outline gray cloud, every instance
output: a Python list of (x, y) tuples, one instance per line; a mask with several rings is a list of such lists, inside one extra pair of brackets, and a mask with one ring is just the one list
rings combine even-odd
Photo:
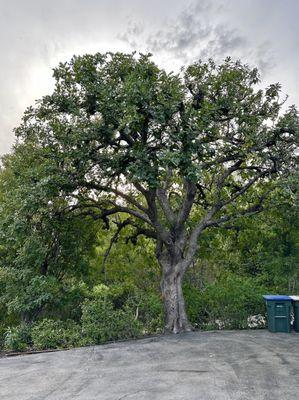
[(144, 27), (140, 24), (142, 23), (137, 23), (129, 19), (128, 24), (128, 26), (125, 32), (117, 34), (117, 38), (122, 41), (127, 43), (130, 47), (135, 49), (138, 45), (138, 41), (136, 41), (136, 38), (140, 37), (140, 36), (144, 31)]
[[(261, 71), (270, 70), (275, 64), (274, 57), (270, 55), (269, 49), (272, 45), (268, 42), (250, 40), (239, 28), (235, 27), (233, 23), (226, 23), (221, 17), (225, 12), (229, 13), (230, 7), (229, 3), (221, 1), (210, 1), (206, 0), (193, 3), (180, 12), (173, 20), (167, 20), (163, 28), (155, 32), (144, 28), (138, 29), (139, 23), (131, 21), (127, 31), (119, 38), (125, 42), (133, 49), (139, 48), (145, 45), (146, 50), (156, 54), (166, 55), (170, 58), (174, 58), (183, 64), (187, 62), (189, 63), (199, 59), (204, 59), (213, 58), (219, 62), (228, 56), (250, 60), (251, 64), (257, 65)], [(218, 18), (213, 17), (218, 14)]]
[(176, 69), (199, 58), (205, 59), (212, 57), (219, 61), (228, 55), (239, 58), (252, 65), (258, 65), (266, 82), (281, 81), (284, 91), (290, 93), (291, 102), (299, 103), (298, 80), (299, 58), (298, 54), (299, 40), (299, 27), (297, 19), (299, 12), (299, 2), (295, 0), (208, 0), (194, 1), (186, 5), (180, 0), (152, 0), (148, 2), (136, 0), (36, 0), (0, 0), (0, 50), (1, 54), (0, 75), (0, 154), (8, 151), (14, 139), (12, 131), (13, 127), (18, 125), (24, 109), (38, 98), (52, 90), (53, 84), (51, 69), (61, 61), (68, 60), (72, 55), (100, 51), (153, 51), (155, 62), (168, 69)]

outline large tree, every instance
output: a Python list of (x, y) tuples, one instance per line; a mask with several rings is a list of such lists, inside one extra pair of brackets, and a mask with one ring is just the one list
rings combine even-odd
[(47, 174), (42, 183), (56, 189), (54, 202), (63, 199), (59, 212), (93, 216), (104, 221), (108, 228), (112, 220), (121, 228), (128, 225), (132, 226), (136, 235), (145, 235), (156, 240), (156, 255), (161, 268), (161, 287), (165, 310), (165, 330), (178, 332), (190, 329), (185, 309), (182, 285), (184, 274), (194, 259), (200, 235), (208, 228), (231, 222), (237, 218), (259, 212), (267, 204), (278, 182), (294, 168), (296, 151), (295, 138), (299, 131), (298, 113), (293, 105), (281, 113), (285, 99), (280, 99), (280, 84), (274, 84), (263, 90), (259, 88), (259, 72), (238, 61), (227, 60), (221, 65), (199, 62), (185, 68), (178, 74), (168, 73), (156, 66), (148, 55), (109, 53), (75, 57), (68, 63), (61, 64), (54, 70), (55, 88), (52, 94), (43, 98), (25, 112), (23, 123), (15, 132), (23, 146), (29, 146), (47, 166)]

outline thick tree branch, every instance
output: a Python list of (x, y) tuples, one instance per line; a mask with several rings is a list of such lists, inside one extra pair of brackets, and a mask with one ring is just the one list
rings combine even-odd
[(118, 212), (123, 213), (127, 213), (151, 225), (153, 225), (152, 224), (148, 216), (138, 211), (125, 206), (122, 206), (111, 200), (108, 200), (106, 201), (115, 206), (115, 209), (118, 209)]
[(210, 211), (206, 213), (205, 217), (195, 226), (191, 232), (188, 243), (188, 247), (185, 256), (183, 267), (184, 270), (187, 269), (190, 264), (191, 263), (196, 252), (198, 247), (198, 239), (200, 235), (203, 231), (208, 225), (209, 222), (214, 215), (217, 211), (218, 209), (214, 206)]
[(192, 208), (194, 201), (196, 193), (196, 184), (185, 178), (184, 182), (185, 198), (184, 198), (182, 206), (178, 214), (178, 216), (176, 222), (176, 226), (178, 227), (183, 224), (185, 223), (188, 218)]
[(130, 241), (135, 244), (137, 240), (138, 236), (140, 236), (142, 235), (148, 238), (157, 239), (157, 235), (155, 231), (153, 230), (148, 229), (136, 226), (131, 224), (135, 229), (135, 232), (126, 238), (126, 242), (128, 242)]
[(156, 190), (158, 201), (159, 199), (159, 204), (160, 204), (166, 218), (171, 224), (174, 224), (175, 220), (175, 215), (170, 205), (166, 190), (163, 188), (159, 188)]
[(147, 192), (147, 191), (140, 183), (136, 182), (134, 182), (134, 184), (135, 188), (139, 191), (145, 196)]
[[(115, 202), (111, 200), (106, 200), (104, 204), (98, 203), (80, 203), (66, 208), (64, 211), (68, 212), (72, 212), (76, 210), (82, 210), (79, 215), (87, 215), (91, 216), (95, 219), (102, 219), (110, 215), (121, 213), (126, 213), (131, 215), (151, 225), (153, 225), (147, 215), (143, 214), (136, 210), (131, 209), (127, 207), (119, 205)], [(113, 208), (106, 208), (108, 203), (114, 206)], [(92, 210), (101, 210), (100, 214)]]
[(149, 220), (150, 218), (152, 224), (155, 228), (157, 232), (157, 236), (163, 241), (166, 246), (170, 245), (172, 240), (171, 241), (171, 236), (170, 234), (161, 223), (158, 217), (158, 214), (156, 200), (157, 194), (155, 189), (151, 189), (147, 191), (146, 190), (145, 195), (148, 206), (148, 212)]

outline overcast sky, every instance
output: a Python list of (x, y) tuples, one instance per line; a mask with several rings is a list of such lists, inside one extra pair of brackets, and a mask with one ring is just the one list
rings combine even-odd
[(198, 59), (214, 58), (220, 60), (229, 55), (259, 67), (265, 83), (281, 82), (284, 92), (289, 94), (289, 104), (299, 104), (299, 22), (299, 0), (201, 0), (187, 2), (183, 0), (7, 0), (0, 0), (0, 154), (8, 152), (14, 141), (13, 128), (18, 125), (25, 108), (42, 96), (50, 92), (53, 88), (52, 69), (61, 61), (68, 61), (73, 54), (79, 54), (109, 51), (151, 51), (157, 63), (168, 70), (177, 69), (182, 65)]

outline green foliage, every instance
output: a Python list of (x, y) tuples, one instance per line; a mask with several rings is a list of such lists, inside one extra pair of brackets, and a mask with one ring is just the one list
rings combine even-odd
[(30, 319), (34, 318), (36, 312), (43, 308), (48, 304), (57, 304), (56, 302), (60, 287), (60, 282), (55, 277), (34, 275), (31, 270), (23, 270), (21, 273), (11, 269), (5, 274), (5, 290), (0, 298), (1, 301), (6, 304), (8, 313), (18, 315), (26, 315)]
[[(278, 293), (296, 294), (299, 290), (298, 247), (299, 242), (298, 227), (299, 216), (296, 201), (291, 198), (296, 192), (296, 188), (290, 180), (281, 189), (279, 195), (283, 197), (284, 203), (277, 207), (271, 207), (263, 213), (247, 218), (237, 219), (229, 229), (221, 229), (207, 232), (202, 236), (200, 244), (201, 250), (198, 256), (201, 260), (201, 265), (210, 271), (210, 278), (214, 279), (213, 272), (225, 269), (231, 271), (237, 275), (253, 277), (259, 285), (266, 287), (269, 292)], [(209, 276), (205, 276), (205, 280), (209, 280)]]
[(129, 308), (121, 309), (115, 309), (111, 300), (106, 297), (100, 297), (93, 300), (85, 300), (82, 307), (82, 330), (86, 344), (99, 344), (114, 340), (134, 338), (138, 337), (142, 335), (142, 324), (136, 320), (134, 315)]
[(98, 229), (96, 253), (97, 256), (92, 259), (90, 268), (93, 278), (99, 279), (99, 272), (101, 272), (100, 278), (109, 283), (130, 283), (142, 291), (152, 290), (155, 291), (159, 289), (160, 283), (160, 269), (155, 256), (155, 245), (153, 241), (147, 238), (140, 236), (133, 244), (131, 240), (128, 240), (134, 232), (128, 227), (122, 230), (117, 241), (112, 247), (107, 258), (103, 270), (103, 259), (112, 238), (116, 230), (113, 224), (109, 231), (102, 229)]
[(56, 307), (53, 307), (53, 302), (51, 308), (49, 307), (43, 312), (50, 316), (50, 315), (54, 318), (59, 318), (64, 320), (69, 319), (79, 322), (81, 317), (81, 305), (85, 298), (90, 297), (90, 291), (87, 284), (81, 280), (78, 281), (75, 277), (64, 281), (62, 289), (59, 294), (59, 296)]
[(144, 327), (145, 334), (154, 334), (161, 333), (163, 329), (163, 322), (164, 318), (163, 313), (163, 304), (161, 296), (158, 293), (152, 292), (144, 293), (141, 297), (138, 307), (138, 311), (139, 319), (142, 323)]
[(216, 281), (207, 285), (203, 292), (194, 287), (185, 287), (185, 293), (189, 317), (193, 324), (198, 327), (204, 329), (244, 329), (250, 327), (250, 317), (261, 314), (265, 315), (265, 308), (262, 296), (268, 291), (254, 279), (249, 277), (239, 276), (232, 273), (222, 273)]
[(24, 323), (21, 324), (17, 326), (7, 328), (4, 334), (4, 349), (10, 351), (20, 351), (24, 350), (30, 346), (32, 340), (31, 339), (31, 326)]
[(141, 290), (129, 282), (111, 284), (110, 286), (102, 285), (98, 285), (93, 288), (92, 296), (96, 299), (101, 299), (105, 300), (108, 299), (113, 305), (114, 309), (122, 309), (126, 311), (130, 311), (132, 315), (135, 315), (135, 319), (139, 321), (142, 325), (144, 333), (149, 334), (153, 334), (161, 332), (163, 319), (163, 306), (161, 297), (158, 293), (153, 291), (148, 288), (148, 290)]
[[(0, 303), (5, 305), (7, 316), (13, 315), (18, 318), (34, 321), (41, 313), (50, 313), (60, 308), (62, 312), (64, 307), (70, 308), (71, 299), (70, 290), (76, 280), (88, 280), (89, 261), (93, 254), (95, 235), (95, 225), (86, 219), (70, 218), (66, 215), (62, 216), (57, 213), (58, 204), (62, 207), (64, 202), (59, 200), (55, 203), (51, 200), (56, 192), (56, 188), (47, 186), (47, 179), (48, 167), (35, 155), (25, 146), (20, 146), (14, 155), (6, 156), (5, 161), (5, 169), (0, 171), (0, 238), (1, 242), (0, 251)], [(77, 303), (76, 308), (80, 309), (81, 298)]]
[(76, 346), (80, 345), (82, 342), (82, 338), (80, 326), (73, 321), (69, 320), (65, 322), (58, 320), (44, 319), (32, 326), (31, 334), (33, 346), (34, 348), (39, 350), (46, 349), (62, 348)]
[(3, 349), (4, 345), (4, 337), (6, 330), (6, 329), (3, 325), (2, 323), (0, 326), (0, 352)]

